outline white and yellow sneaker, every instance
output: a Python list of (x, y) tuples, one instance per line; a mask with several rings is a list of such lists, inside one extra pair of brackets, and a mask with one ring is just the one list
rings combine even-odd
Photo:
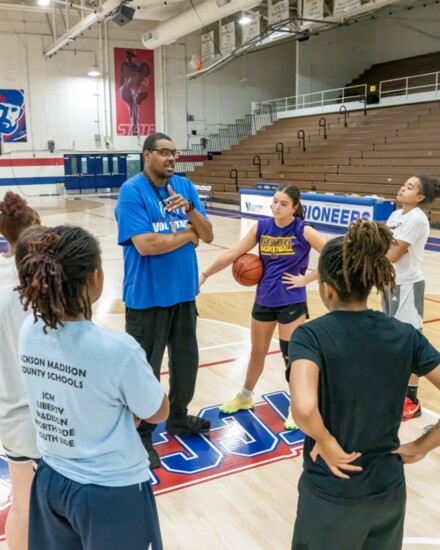
[(219, 407), (220, 412), (227, 414), (232, 414), (237, 412), (240, 410), (248, 410), (254, 408), (255, 405), (252, 396), (247, 399), (245, 399), (241, 393), (238, 393), (234, 399), (224, 404)]

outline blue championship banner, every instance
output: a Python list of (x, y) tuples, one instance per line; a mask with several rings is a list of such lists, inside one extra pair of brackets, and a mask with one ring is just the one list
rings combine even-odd
[[(330, 194), (306, 193), (301, 193), (301, 201), (306, 214), (306, 220), (314, 225), (338, 229), (345, 229), (354, 221), (360, 218), (381, 221), (387, 220), (396, 207), (394, 201), (383, 200), (375, 197), (348, 197)], [(275, 190), (261, 189), (240, 189), (240, 212), (257, 216), (272, 216), (272, 200)]]

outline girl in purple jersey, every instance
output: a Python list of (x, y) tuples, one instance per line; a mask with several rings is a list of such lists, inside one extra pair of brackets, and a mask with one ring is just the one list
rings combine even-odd
[[(222, 405), (219, 411), (229, 414), (242, 410), (248, 410), (254, 407), (253, 390), (264, 368), (264, 364), (275, 329), (278, 323), (279, 341), (284, 360), (287, 366), (289, 342), (292, 334), (297, 327), (304, 323), (308, 315), (305, 286), (317, 278), (316, 272), (306, 273), (309, 261), (310, 248), (320, 252), (324, 246), (326, 241), (315, 229), (305, 223), (305, 216), (300, 201), (300, 191), (295, 185), (287, 185), (280, 188), (273, 197), (272, 210), (273, 218), (261, 218), (251, 229), (246, 236), (230, 249), (226, 251), (202, 272), (200, 278), (200, 286), (209, 277), (231, 265), (238, 257), (250, 251), (258, 244), (260, 257), (264, 265), (264, 274), (257, 287), (255, 302), (252, 311), (251, 334), (251, 353), (247, 369), (244, 386), (234, 399)], [(290, 409), (285, 424), (286, 429), (296, 429)]]

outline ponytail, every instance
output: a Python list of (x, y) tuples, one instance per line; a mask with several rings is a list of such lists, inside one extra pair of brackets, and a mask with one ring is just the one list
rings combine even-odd
[(436, 179), (430, 176), (420, 175), (415, 177), (420, 181), (420, 193), (426, 197), (422, 200), (420, 204), (428, 204), (434, 201), (436, 197), (440, 197), (440, 182)]
[(296, 209), (295, 212), (295, 217), (305, 220), (306, 215), (302, 205), (299, 201)]

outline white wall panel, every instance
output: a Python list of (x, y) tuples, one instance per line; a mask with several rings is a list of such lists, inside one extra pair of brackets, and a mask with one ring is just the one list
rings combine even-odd
[(390, 8), (391, 16), (386, 14), (376, 19), (369, 19), (311, 37), (308, 41), (299, 44), (299, 58), (298, 93), (302, 94), (342, 87), (358, 76), (373, 64), (440, 51), (439, 29), (440, 19), (440, 4), (425, 7), (421, 6), (408, 11), (397, 11)]

